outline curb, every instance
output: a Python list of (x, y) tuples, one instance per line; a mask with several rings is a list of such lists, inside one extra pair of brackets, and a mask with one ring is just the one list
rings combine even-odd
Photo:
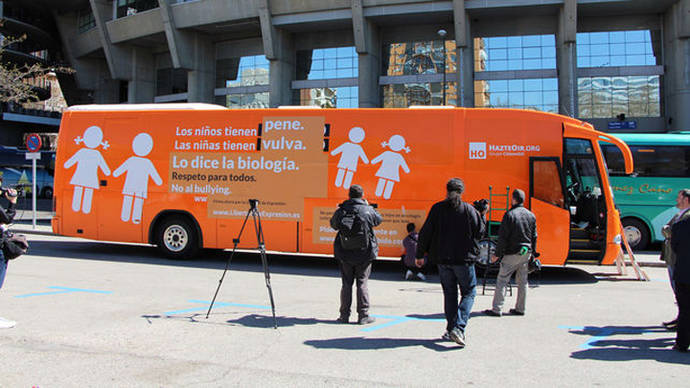
[(25, 228), (12, 228), (11, 231), (16, 233), (29, 234), (39, 235), (52, 236), (58, 236), (51, 231), (37, 229)]

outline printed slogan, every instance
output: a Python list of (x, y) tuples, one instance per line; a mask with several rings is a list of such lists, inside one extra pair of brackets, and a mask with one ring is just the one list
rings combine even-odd
[(215, 128), (208, 126), (197, 128), (176, 128), (173, 152), (170, 153), (169, 168), (169, 192), (174, 193), (194, 194), (197, 198), (203, 197), (208, 204), (208, 216), (215, 218), (235, 218), (245, 216), (249, 207), (248, 199), (259, 199), (262, 217), (277, 220), (302, 220), (304, 197), (325, 197), (327, 193), (327, 153), (323, 151), (324, 117), (267, 117), (255, 128), (234, 128), (230, 126)]

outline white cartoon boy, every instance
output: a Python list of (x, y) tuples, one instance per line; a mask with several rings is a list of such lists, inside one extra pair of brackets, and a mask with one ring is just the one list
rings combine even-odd
[(103, 139), (103, 134), (100, 127), (96, 126), (91, 126), (85, 130), (83, 138), (79, 137), (75, 139), (76, 144), (83, 142), (87, 148), (83, 148), (78, 151), (64, 163), (64, 168), (68, 169), (75, 164), (78, 166), (69, 184), (75, 185), (73, 197), (72, 209), (75, 213), (81, 211), (85, 214), (90, 213), (92, 205), (93, 190), (99, 189), (98, 169), (100, 168), (105, 176), (110, 175), (110, 170), (101, 154), (96, 148), (101, 144), (105, 150), (110, 146), (107, 141), (101, 143)]
[(381, 166), (375, 175), (379, 178), (375, 192), (375, 196), (382, 196), (386, 199), (390, 199), (395, 182), (400, 182), (399, 171), (401, 167), (405, 173), (409, 173), (410, 170), (403, 156), (397, 152), (403, 150), (410, 152), (409, 147), (405, 147), (405, 139), (399, 135), (392, 135), (388, 143), (384, 142), (382, 144), (383, 148), (387, 146), (393, 151), (386, 151), (372, 159), (371, 163), (375, 164), (382, 161)]
[(349, 189), (360, 158), (366, 164), (370, 163), (362, 148), (358, 143), (362, 142), (365, 137), (365, 131), (360, 127), (353, 127), (349, 132), (348, 137), (351, 142), (345, 142), (332, 151), (330, 155), (342, 154), (337, 166), (338, 170), (335, 182), (335, 187), (342, 187), (345, 189)]
[(137, 156), (131, 156), (112, 173), (115, 178), (127, 171), (127, 174), (123, 188), (123, 200), (121, 214), (121, 221), (127, 222), (131, 219), (134, 224), (138, 224), (141, 222), (144, 198), (147, 198), (148, 184), (149, 177), (153, 180), (155, 184), (161, 186), (162, 180), (152, 162), (148, 159), (143, 157), (150, 153), (153, 147), (153, 139), (148, 133), (140, 133), (134, 139), (132, 143), (132, 149)]

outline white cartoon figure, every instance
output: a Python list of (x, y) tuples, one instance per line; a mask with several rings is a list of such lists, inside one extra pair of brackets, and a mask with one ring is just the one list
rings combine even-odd
[(137, 156), (132, 156), (129, 158), (113, 172), (113, 176), (117, 177), (126, 172), (127, 173), (123, 189), (123, 200), (121, 214), (121, 220), (127, 222), (131, 219), (134, 224), (139, 224), (141, 221), (144, 199), (147, 199), (148, 184), (149, 176), (158, 187), (162, 184), (162, 180), (152, 162), (148, 159), (143, 157), (150, 153), (153, 147), (153, 139), (148, 133), (140, 133), (134, 139), (132, 143), (132, 149)]
[(109, 146), (107, 141), (101, 143), (103, 139), (103, 134), (100, 127), (96, 126), (91, 126), (85, 130), (83, 138), (79, 137), (75, 138), (76, 145), (83, 142), (86, 147), (81, 149), (65, 162), (64, 168), (68, 169), (75, 164), (78, 166), (69, 184), (75, 185), (73, 197), (72, 206), (73, 211), (78, 212), (81, 210), (84, 214), (90, 213), (92, 205), (93, 190), (99, 189), (98, 169), (100, 168), (104, 175), (108, 176), (111, 172), (101, 154), (96, 148), (100, 145), (106, 150)]
[(358, 143), (362, 142), (365, 137), (365, 131), (360, 127), (353, 127), (349, 132), (348, 136), (350, 141), (342, 144), (332, 151), (330, 155), (342, 154), (337, 166), (338, 170), (335, 182), (335, 187), (342, 187), (345, 189), (349, 189), (360, 158), (366, 164), (370, 163), (362, 148)]
[(410, 170), (403, 156), (398, 151), (404, 150), (409, 153), (410, 151), (409, 147), (405, 147), (405, 139), (399, 135), (392, 135), (388, 143), (384, 142), (382, 144), (383, 147), (388, 147), (393, 151), (386, 151), (372, 159), (371, 163), (376, 164), (381, 161), (381, 166), (375, 175), (379, 178), (375, 192), (376, 196), (382, 196), (386, 199), (390, 199), (395, 182), (400, 182), (399, 171), (401, 167), (405, 173), (409, 173)]

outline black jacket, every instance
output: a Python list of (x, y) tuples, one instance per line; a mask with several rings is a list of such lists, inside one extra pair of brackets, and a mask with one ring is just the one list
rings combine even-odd
[(5, 209), (3, 209), (0, 205), (0, 224), (11, 224), (15, 216), (16, 212), (15, 207), (14, 209), (15, 204), (11, 202), (9, 202), (9, 206)]
[(375, 260), (378, 254), (378, 245), (376, 237), (374, 233), (373, 227), (378, 226), (382, 221), (382, 217), (373, 207), (369, 205), (361, 198), (347, 200), (340, 204), (338, 208), (330, 219), (330, 224), (333, 229), (337, 230), (341, 219), (345, 213), (345, 210), (358, 212), (367, 223), (369, 229), (370, 243), (368, 248), (363, 250), (343, 250), (340, 240), (339, 230), (334, 242), (334, 254), (336, 259), (354, 263), (360, 263)]
[(536, 228), (536, 216), (521, 204), (513, 207), (505, 213), (500, 226), (496, 250), (495, 255), (500, 258), (506, 255), (518, 253), (523, 245), (527, 247), (533, 252), (536, 252), (537, 231)]
[(419, 233), (416, 257), (422, 259), (427, 252), (432, 264), (467, 265), (474, 264), (479, 253), (478, 243), (484, 233), (485, 227), (485, 220), (476, 209), (463, 201), (459, 209), (455, 209), (449, 200), (444, 200), (433, 205)]
[(685, 219), (675, 223), (672, 227), (671, 234), (671, 247), (676, 256), (675, 268), (673, 272), (675, 281), (681, 283), (690, 284), (690, 218), (685, 218)]

